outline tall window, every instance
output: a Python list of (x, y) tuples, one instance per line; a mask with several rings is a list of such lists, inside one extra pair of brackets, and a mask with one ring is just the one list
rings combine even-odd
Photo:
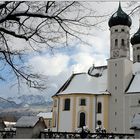
[(137, 61), (140, 62), (140, 55), (137, 56)]
[(118, 39), (115, 39), (115, 46), (118, 46)]
[(64, 110), (70, 110), (70, 99), (65, 99), (64, 102)]
[(98, 102), (97, 107), (97, 113), (102, 113), (102, 106), (101, 102)]
[(85, 126), (85, 113), (83, 112), (80, 113), (80, 118), (79, 127), (81, 127)]
[(121, 41), (121, 45), (124, 46), (125, 46), (125, 43), (123, 38)]
[(86, 106), (86, 99), (80, 99), (80, 105), (82, 106)]
[(58, 100), (54, 99), (54, 107), (57, 107), (57, 101)]

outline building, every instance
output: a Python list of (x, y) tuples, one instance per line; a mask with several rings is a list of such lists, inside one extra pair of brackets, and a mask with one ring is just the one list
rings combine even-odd
[[(77, 127), (81, 127), (85, 125), (92, 131), (94, 131), (97, 125), (97, 122), (100, 122), (102, 127), (104, 127), (108, 132), (125, 133), (133, 133), (133, 130), (130, 130), (131, 125), (131, 121), (134, 115), (140, 113), (140, 85), (139, 87), (140, 79), (140, 29), (130, 38), (130, 28), (132, 23), (131, 19), (122, 9), (119, 3), (119, 8), (110, 18), (108, 23), (110, 30), (110, 57), (107, 61), (107, 66), (96, 67), (92, 66), (87, 73), (77, 74), (73, 74), (66, 82), (58, 91), (53, 97), (54, 106), (53, 107), (53, 127), (54, 131), (74, 131)], [(133, 50), (133, 61), (130, 60), (130, 42), (131, 42)], [(103, 108), (100, 114), (98, 111), (99, 108)], [(81, 103), (85, 105), (80, 106)]]
[(34, 138), (39, 138), (40, 134), (40, 132), (44, 130), (46, 127), (45, 123), (42, 117), (34, 116), (24, 116), (20, 118), (17, 122), (15, 126), (16, 128), (16, 138), (23, 138), (21, 139), (29, 138), (27, 139)]
[[(98, 121), (102, 121), (107, 128), (109, 124), (105, 123), (108, 122), (108, 118), (106, 115), (108, 114), (107, 109), (108, 111), (108, 99), (110, 95), (106, 90), (106, 80), (105, 80), (107, 75), (106, 72), (106, 67), (101, 67), (97, 68), (97, 72), (101, 70), (103, 72), (103, 76), (102, 77), (98, 77), (90, 76), (89, 74), (85, 73), (73, 74), (57, 93), (53, 96), (54, 103), (53, 106), (53, 130), (56, 131), (69, 131), (73, 132), (76, 128), (81, 127), (86, 125), (88, 126), (90, 130), (95, 130), (96, 126), (96, 122), (94, 118)], [(99, 83), (99, 87), (97, 86), (96, 85), (97, 81)], [(96, 111), (96, 105), (96, 103), (98, 107)]]
[(37, 114), (37, 116), (42, 117), (43, 117), (45, 124), (47, 129), (51, 129), (52, 127), (52, 112), (39, 112), (41, 113)]

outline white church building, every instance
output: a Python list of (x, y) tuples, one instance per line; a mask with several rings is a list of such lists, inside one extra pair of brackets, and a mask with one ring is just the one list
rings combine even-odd
[[(108, 24), (110, 28), (110, 57), (107, 61), (107, 66), (102, 66), (98, 67), (92, 66), (87, 73), (77, 73), (72, 75), (64, 84), (53, 97), (53, 131), (64, 131), (74, 132), (78, 128), (83, 126), (87, 126), (91, 132), (94, 132), (97, 126), (97, 122), (101, 124), (101, 126), (107, 130), (107, 132), (126, 133), (134, 133), (130, 129), (132, 120), (135, 115), (140, 113), (140, 29), (130, 38), (130, 27), (132, 23), (131, 19), (122, 9), (120, 4), (118, 10), (113, 14), (109, 20)], [(131, 41), (133, 52), (133, 61), (130, 60), (130, 43)]]

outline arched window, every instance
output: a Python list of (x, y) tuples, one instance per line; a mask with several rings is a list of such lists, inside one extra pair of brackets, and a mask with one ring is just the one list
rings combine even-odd
[(137, 55), (137, 61), (140, 62), (140, 55)]
[(101, 102), (98, 102), (97, 107), (97, 113), (102, 113), (102, 106)]
[(86, 125), (85, 122), (85, 114), (86, 113), (82, 112), (80, 113), (80, 117), (79, 121), (80, 119), (79, 123), (79, 127), (82, 127)]
[(121, 41), (121, 45), (124, 46), (125, 46), (125, 43), (123, 38)]
[(115, 46), (118, 46), (118, 39), (115, 39)]
[(70, 110), (70, 99), (65, 99), (64, 104), (64, 110)]

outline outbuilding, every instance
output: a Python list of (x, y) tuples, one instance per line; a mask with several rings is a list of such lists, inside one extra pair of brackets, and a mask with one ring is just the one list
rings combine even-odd
[(16, 126), (16, 138), (24, 139), (25, 138), (39, 138), (40, 134), (40, 132), (44, 130), (46, 127), (45, 123), (43, 118), (38, 116), (24, 116), (20, 118), (17, 122), (15, 126)]

